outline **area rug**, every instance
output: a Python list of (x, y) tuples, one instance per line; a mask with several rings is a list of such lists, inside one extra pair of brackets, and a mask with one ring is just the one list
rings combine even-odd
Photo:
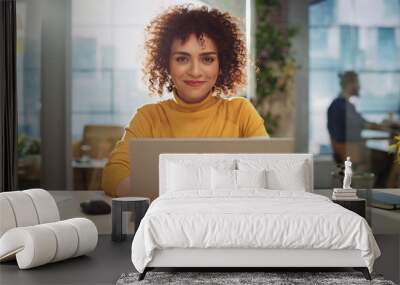
[(308, 284), (341, 285), (373, 284), (386, 285), (396, 285), (392, 281), (384, 280), (381, 275), (372, 275), (373, 281), (366, 280), (361, 272), (148, 272), (144, 280), (138, 281), (139, 273), (130, 273), (122, 274), (116, 283), (117, 285), (152, 284), (162, 285), (165, 284), (177, 285), (196, 284), (230, 285), (235, 284), (239, 285), (254, 284), (281, 285)]

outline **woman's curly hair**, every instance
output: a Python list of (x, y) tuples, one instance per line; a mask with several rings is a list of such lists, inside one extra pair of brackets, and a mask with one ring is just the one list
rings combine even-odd
[(169, 62), (171, 46), (174, 39), (181, 39), (184, 43), (191, 34), (195, 34), (200, 41), (204, 41), (204, 35), (213, 40), (217, 48), (219, 61), (219, 74), (215, 86), (216, 91), (226, 95), (230, 95), (234, 93), (236, 89), (243, 86), (245, 82), (245, 74), (244, 69), (246, 62), (246, 49), (242, 33), (234, 17), (228, 13), (206, 7), (193, 8), (189, 5), (181, 5), (171, 7), (150, 22), (146, 29), (146, 38), (145, 42), (146, 56), (143, 71), (151, 94), (161, 96), (166, 86), (172, 85), (171, 79), (169, 73)]

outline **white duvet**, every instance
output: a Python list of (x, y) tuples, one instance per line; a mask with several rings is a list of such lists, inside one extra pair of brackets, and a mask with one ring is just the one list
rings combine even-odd
[(132, 244), (132, 261), (136, 269), (141, 273), (152, 258), (155, 249), (176, 248), (278, 248), (325, 249), (359, 249), (367, 267), (371, 273), (374, 261), (380, 255), (380, 251), (365, 219), (354, 213), (334, 203), (327, 198), (320, 195), (297, 191), (286, 191), (249, 189), (230, 192), (219, 191), (217, 196), (213, 193), (193, 191), (173, 192), (165, 194), (154, 200), (139, 227)]

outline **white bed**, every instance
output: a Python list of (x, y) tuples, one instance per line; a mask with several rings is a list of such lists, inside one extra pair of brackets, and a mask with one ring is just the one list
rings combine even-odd
[(132, 243), (132, 261), (137, 270), (142, 273), (140, 279), (144, 278), (145, 272), (154, 267), (335, 267), (354, 267), (362, 270), (366, 278), (370, 278), (374, 260), (381, 254), (366, 220), (356, 214), (332, 202), (328, 198), (312, 193), (313, 170), (312, 156), (308, 154), (161, 154), (159, 163), (160, 183), (159, 187), (160, 195), (151, 205), (140, 225)]

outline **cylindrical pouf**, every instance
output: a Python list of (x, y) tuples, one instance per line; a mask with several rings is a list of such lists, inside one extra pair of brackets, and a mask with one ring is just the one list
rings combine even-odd
[(28, 227), (20, 227), (14, 228), (6, 232), (0, 239), (0, 261), (8, 260), (16, 255), (17, 262), (20, 269), (26, 269), (42, 265), (47, 263), (54, 262), (85, 254), (95, 249), (98, 239), (98, 234), (97, 229), (93, 222), (84, 218), (75, 218), (73, 219), (46, 224), (37, 225)]
[(95, 224), (91, 221), (85, 218), (75, 218), (63, 221), (72, 225), (76, 229), (78, 234), (79, 242), (77, 250), (74, 255), (74, 257), (85, 254), (95, 249), (98, 239), (98, 232)]
[(38, 216), (35, 206), (32, 200), (29, 195), (20, 191), (15, 191), (11, 192), (6, 192), (0, 193), (1, 196), (6, 198), (10, 203), (12, 209), (15, 216), (16, 224), (17, 227), (22, 227), (35, 225), (39, 223)]
[(56, 237), (52, 230), (41, 225), (35, 225), (37, 226), (21, 227), (15, 228), (8, 231), (4, 234), (0, 240), (0, 260), (16, 253), (17, 262), (20, 269), (26, 269), (42, 265), (51, 262), (55, 255), (57, 250), (57, 244)]
[(10, 229), (15, 228), (16, 226), (16, 222), (13, 210), (8, 199), (7, 199), (1, 195), (0, 196), (0, 238), (6, 232)]
[(37, 215), (38, 213), (39, 224), (49, 223), (59, 221), (60, 217), (57, 205), (52, 195), (48, 191), (41, 189), (29, 189), (21, 192), (28, 194), (32, 200), (36, 209)]
[(52, 230), (56, 236), (57, 246), (57, 251), (54, 257), (50, 262), (55, 262), (66, 259), (71, 258), (76, 252), (78, 248), (79, 239), (78, 234), (74, 227), (71, 224), (64, 221), (61, 221), (52, 223), (44, 224), (42, 225)]

